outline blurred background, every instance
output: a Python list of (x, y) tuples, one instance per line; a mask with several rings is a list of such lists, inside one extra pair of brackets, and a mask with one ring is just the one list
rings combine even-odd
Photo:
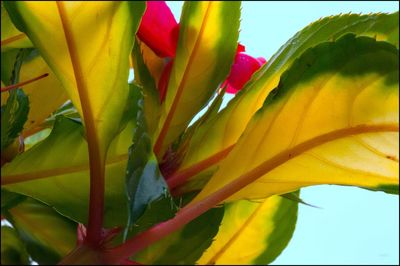
[[(301, 197), (306, 202), (320, 207), (320, 209), (299, 204), (299, 209), (297, 226), (292, 239), (287, 247), (272, 265), (287, 264), (388, 264), (399, 265), (399, 196), (349, 187), (331, 186), (325, 185), (301, 189)], [(242, 5), (241, 29), (239, 40), (246, 48), (246, 53), (255, 57), (262, 56), (268, 60), (290, 37), (310, 23), (322, 17), (346, 13), (394, 12), (399, 10), (399, 3), (395, 1), (367, 1), (285, 2), (277, 1), (260, 2), (244, 1)], [(178, 22), (183, 2), (168, 2)]]

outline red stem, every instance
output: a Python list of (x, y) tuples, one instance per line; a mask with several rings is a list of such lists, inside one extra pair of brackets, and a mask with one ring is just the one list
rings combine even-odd
[[(384, 124), (382, 125), (360, 125), (348, 128), (344, 128), (321, 135), (311, 139), (289, 149), (285, 150), (273, 157), (263, 162), (232, 181), (220, 189), (210, 194), (199, 201), (191, 203), (180, 210), (175, 217), (167, 221), (154, 226), (148, 230), (141, 233), (130, 239), (124, 243), (105, 252), (105, 258), (108, 263), (118, 263), (123, 259), (128, 257), (143, 249), (173, 232), (181, 228), (185, 225), (205, 212), (231, 196), (246, 186), (250, 184), (262, 176), (280, 165), (312, 148), (324, 143), (351, 135), (355, 135), (363, 133), (382, 132), (398, 132), (399, 126), (395, 124)], [(280, 191), (283, 193), (287, 191)]]
[(185, 169), (180, 170), (174, 173), (170, 176), (167, 179), (167, 183), (169, 187), (170, 191), (178, 186), (183, 184), (191, 177), (219, 162), (226, 157), (233, 148), (235, 146), (234, 144), (217, 153), (191, 166)]
[(46, 77), (50, 74), (46, 73), (39, 76), (26, 81), (21, 82), (16, 84), (11, 85), (1, 88), (1, 92), (4, 92), (21, 87), (25, 85), (41, 79)]

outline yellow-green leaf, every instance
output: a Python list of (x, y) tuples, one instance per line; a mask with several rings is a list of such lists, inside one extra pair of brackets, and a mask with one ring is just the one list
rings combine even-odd
[(183, 7), (180, 25), (179, 39), (176, 54), (172, 68), (165, 101), (163, 105), (158, 131), (158, 138), (155, 144), (154, 149), (158, 157), (162, 157), (168, 147), (185, 129), (192, 119), (207, 103), (220, 84), (228, 74), (236, 52), (239, 28), (240, 8), (240, 2), (208, 1), (201, 1), (197, 2), (186, 2)]
[(291, 238), (295, 228), (297, 217), (298, 203), (279, 196), (272, 196), (261, 202), (253, 202), (245, 200), (238, 201), (226, 204), (224, 216), (218, 232), (212, 244), (196, 263), (203, 265), (223, 265), (242, 264), (246, 265), (259, 264), (269, 264), (279, 255), (286, 246)]
[(15, 25), (25, 32), (59, 79), (84, 121), (87, 133), (97, 147), (99, 156), (103, 158), (110, 142), (118, 130), (124, 108), (128, 95), (129, 56), (133, 46), (135, 33), (146, 5), (142, 2), (86, 2), (82, 1), (62, 2), (7, 2), (6, 7)]
[[(157, 85), (162, 74), (162, 72), (166, 64), (166, 60), (163, 58), (157, 56), (152, 49), (148, 47), (145, 43), (137, 39), (137, 43), (140, 49), (142, 56), (144, 62), (155, 82)], [(135, 57), (134, 52), (135, 54), (134, 50), (131, 57)], [(137, 59), (133, 58), (133, 61)], [(133, 70), (137, 71), (137, 68)]]
[(9, 210), (9, 218), (13, 225), (17, 230), (27, 247), (27, 249), (33, 259), (41, 264), (53, 264), (58, 263), (60, 259), (73, 249), (76, 243), (76, 230), (77, 224), (59, 214), (55, 210), (50, 207), (32, 199), (28, 198), (28, 199)]
[(156, 81), (153, 77), (148, 66), (144, 61), (145, 60), (145, 56), (141, 50), (140, 43), (136, 42), (133, 48), (132, 53), (132, 62), (134, 67), (135, 75), (135, 82), (141, 85), (141, 90), (143, 94), (144, 100), (143, 107), (147, 131), (147, 132), (152, 139), (153, 135), (157, 127), (160, 116), (160, 108), (161, 104), (160, 99), (159, 92), (157, 88)]
[(27, 48), (32, 47), (32, 43), (25, 34), (19, 31), (13, 24), (6, 10), (3, 5), (3, 2), (1, 2), (1, 53), (5, 52), (11, 49), (20, 48)]
[[(334, 40), (347, 33), (353, 33), (357, 35), (374, 37), (378, 40), (387, 41), (398, 47), (399, 41), (399, 12), (391, 14), (373, 14), (365, 15), (351, 14), (327, 17), (313, 23), (299, 32), (288, 41), (268, 62), (260, 71), (255, 74), (250, 82), (235, 97), (224, 110), (222, 110), (214, 120), (209, 121), (200, 127), (195, 133), (189, 146), (187, 154), (178, 171), (184, 174), (194, 166), (200, 166), (204, 168), (211, 166), (208, 160), (211, 159), (212, 165), (217, 165), (220, 160), (231, 150), (243, 132), (254, 113), (261, 107), (265, 99), (273, 88), (277, 87), (281, 74), (285, 71), (292, 65), (293, 61), (309, 48), (314, 46), (322, 42)], [(212, 160), (213, 157), (218, 158), (218, 160)]]
[[(55, 122), (53, 130), (47, 138), (16, 158), (10, 163), (4, 165), (1, 170), (2, 176), (2, 187), (8, 190), (32, 197), (52, 206), (59, 212), (77, 222), (85, 223), (88, 217), (89, 189), (89, 166), (87, 144), (84, 138), (82, 125), (59, 115)], [(127, 219), (127, 204), (125, 192), (125, 174), (128, 155), (128, 150), (132, 137), (135, 121), (130, 121), (123, 131), (113, 140), (110, 146), (106, 162), (105, 187), (105, 227), (124, 226)]]
[(146, 265), (194, 265), (201, 256), (204, 251), (211, 245), (214, 236), (216, 235), (224, 213), (224, 208), (219, 207), (217, 208), (212, 208), (189, 223), (182, 228), (178, 230), (143, 250), (134, 255), (132, 259)]
[(276, 194), (282, 194), (306, 186), (321, 184), (353, 185), (372, 189), (398, 193), (399, 175), (399, 133), (399, 86), (398, 82), (399, 62), (397, 47), (385, 42), (378, 42), (368, 37), (359, 37), (349, 34), (334, 42), (323, 43), (305, 52), (282, 77), (278, 87), (271, 92), (261, 109), (257, 112), (234, 148), (211, 179), (194, 200), (198, 201), (224, 187), (223, 198), (230, 196), (228, 200), (234, 200), (244, 198), (263, 198)]
[(23, 242), (19, 237), (16, 231), (12, 227), (6, 226), (1, 226), (1, 265), (28, 265), (29, 261), (29, 255), (27, 252)]
[[(58, 79), (45, 62), (36, 52), (32, 52), (31, 56), (25, 60), (21, 67), (19, 80), (22, 82), (39, 76), (48, 73), (49, 75), (44, 78), (23, 86), (22, 87), (23, 90), (28, 97), (30, 110), (28, 115), (28, 119), (24, 126), (24, 136), (30, 135), (34, 132), (36, 127), (42, 123), (47, 117), (64, 103), (68, 100), (67, 95)], [(4, 103), (8, 97), (9, 93), (2, 93), (1, 102)], [(13, 57), (13, 51), (7, 52), (7, 56)], [(15, 62), (15, 55), (14, 60)]]

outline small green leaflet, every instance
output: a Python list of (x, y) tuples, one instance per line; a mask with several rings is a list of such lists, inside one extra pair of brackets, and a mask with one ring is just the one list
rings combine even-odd
[[(194, 265), (204, 252), (212, 243), (214, 237), (217, 233), (223, 217), (224, 215), (224, 206), (221, 207), (213, 208), (208, 211), (189, 223), (181, 229), (171, 234), (159, 241), (140, 252), (134, 255), (132, 259), (141, 263), (148, 265)], [(181, 204), (185, 205), (196, 193), (188, 193), (181, 198), (176, 200), (177, 204)]]
[(1, 191), (1, 214), (3, 215), (11, 208), (12, 208), (25, 200), (27, 197), (23, 195), (16, 193), (10, 192), (2, 188)]
[(8, 211), (6, 216), (18, 233), (32, 259), (42, 265), (54, 265), (59, 262), (62, 257), (66, 255), (72, 250), (76, 243), (76, 230), (77, 224), (71, 220), (63, 216), (47, 205), (28, 197), (26, 200)]
[[(22, 130), (25, 123), (27, 119), (29, 111), (29, 102), (28, 98), (21, 89), (10, 90), (10, 95), (5, 105), (1, 107), (1, 152), (10, 145), (19, 134)], [(11, 74), (11, 84), (15, 84), (19, 82), (19, 73), (22, 63), (24, 59), (30, 52), (31, 50), (21, 49), (17, 56), (15, 61), (13, 70)]]
[[(156, 158), (152, 151), (152, 147), (151, 138), (146, 130), (145, 115), (143, 109), (143, 105), (144, 101), (142, 92), (139, 89), (134, 92), (141, 95), (136, 95), (135, 99), (139, 99), (137, 103), (138, 109), (136, 119), (136, 127), (133, 136), (132, 144), (129, 148), (129, 155), (126, 176), (126, 190), (128, 198), (128, 220), (127, 227), (124, 233), (124, 240), (134, 229), (134, 225), (138, 226), (137, 222), (140, 217), (144, 214), (146, 210), (157, 209), (150, 204), (156, 201), (156, 205), (160, 204), (162, 205), (167, 204), (171, 208), (163, 209), (164, 215), (159, 219), (163, 220), (173, 217), (177, 209), (174, 205), (172, 198), (169, 193), (167, 184), (160, 172)], [(152, 221), (148, 226), (154, 223), (161, 221), (158, 219), (151, 219)]]
[(160, 99), (159, 92), (157, 88), (156, 83), (151, 74), (144, 61), (143, 55), (140, 50), (140, 46), (137, 40), (133, 46), (132, 55), (132, 59), (134, 67), (135, 75), (135, 79), (142, 87), (144, 101), (144, 105), (143, 109), (144, 115), (147, 125), (147, 130), (148, 134), (152, 137), (157, 127), (158, 122), (160, 118)]
[(1, 265), (29, 265), (29, 256), (24, 245), (22, 241), (18, 236), (17, 232), (12, 227), (6, 226), (1, 226)]

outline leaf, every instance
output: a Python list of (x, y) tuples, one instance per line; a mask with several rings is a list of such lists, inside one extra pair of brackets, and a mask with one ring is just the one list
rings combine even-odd
[[(47, 77), (21, 87), (28, 97), (30, 105), (30, 109), (27, 120), (24, 125), (24, 135), (31, 135), (39, 125), (41, 125), (47, 117), (59, 107), (68, 100), (67, 96), (61, 84), (55, 75), (48, 66), (40, 55), (38, 55), (38, 50), (33, 50), (30, 54), (24, 61), (22, 64), (20, 72), (20, 81), (28, 80), (46, 73), (50, 73)], [(2, 80), (6, 85), (7, 75), (2, 73)], [(16, 50), (12, 50), (6, 53), (11, 55)], [(3, 98), (4, 93), (2, 93), (2, 101), (8, 98), (7, 97)], [(2, 61), (3, 59), (3, 53), (2, 55)], [(2, 62), (2, 68), (3, 66), (3, 60)]]
[(9, 219), (18, 232), (25, 244), (29, 253), (34, 260), (41, 264), (54, 264), (58, 263), (60, 259), (71, 251), (75, 247), (76, 241), (76, 230), (77, 224), (59, 214), (50, 207), (32, 199), (28, 199), (15, 207), (9, 210)]
[(247, 265), (259, 264), (266, 265), (272, 262), (283, 250), (291, 239), (296, 225), (298, 206), (297, 202), (290, 201), (279, 196), (272, 196), (261, 202), (253, 202), (245, 200), (238, 201), (226, 204), (224, 217), (219, 230), (212, 244), (197, 262), (197, 264), (204, 265), (209, 265), (220, 264), (230, 265), (234, 264)]
[[(56, 120), (52, 132), (47, 138), (2, 167), (2, 187), (15, 192), (35, 198), (53, 207), (59, 212), (77, 222), (83, 223), (87, 222), (87, 213), (89, 197), (89, 169), (87, 144), (84, 138), (82, 125), (69, 119), (59, 116)], [(124, 179), (128, 155), (127, 153), (135, 122), (131, 120), (123, 131), (114, 139), (110, 146), (106, 163), (105, 194), (105, 227), (122, 226), (126, 224), (127, 216), (127, 205)]]
[(224, 92), (220, 92), (212, 101), (204, 114), (194, 122), (191, 126), (186, 129), (185, 133), (181, 135), (177, 141), (173, 143), (173, 146), (164, 157), (164, 161), (160, 164), (160, 168), (163, 174), (167, 179), (170, 189), (174, 189), (178, 183), (176, 181), (177, 177), (173, 175), (181, 163), (187, 151), (187, 147), (190, 140), (197, 129), (200, 125), (211, 119), (217, 114), (222, 103), (223, 99)]
[(132, 236), (144, 231), (155, 225), (159, 223), (173, 218), (178, 210), (178, 208), (169, 192), (167, 190), (163, 195), (150, 202), (146, 207), (142, 215), (137, 219), (128, 232), (128, 237), (125, 239), (129, 239)]
[[(88, 174), (89, 170), (87, 144), (84, 138), (82, 125), (75, 121), (59, 115), (55, 120), (53, 129), (49, 137), (22, 154), (10, 163), (2, 166), (2, 186), (19, 193), (30, 196), (52, 206), (62, 214), (80, 223), (87, 221), (87, 213), (89, 194), (89, 181)], [(125, 226), (127, 218), (127, 205), (124, 180), (129, 144), (131, 140), (137, 111), (137, 105), (131, 104), (139, 100), (134, 98), (137, 87), (131, 85), (131, 90), (127, 105), (129, 109), (125, 110), (120, 128), (120, 133), (111, 144), (106, 162), (105, 199), (105, 227)], [(68, 156), (66, 161), (66, 153)]]
[(147, 265), (151, 264), (158, 265), (194, 265), (206, 248), (207, 249), (211, 244), (213, 238), (217, 232), (224, 213), (224, 208), (222, 207), (211, 209), (194, 220), (181, 229), (171, 234), (145, 249), (134, 256), (134, 260)]
[[(109, 144), (117, 133), (123, 113), (123, 109), (129, 92), (128, 80), (129, 70), (129, 57), (134, 41), (134, 36), (146, 5), (142, 2), (101, 2), (91, 3), (83, 2), (57, 2), (47, 3), (45, 6), (38, 2), (5, 2), (4, 4), (14, 23), (21, 31), (25, 32), (59, 79), (80, 114), (84, 119), (85, 127), (95, 157), (102, 165)], [(48, 37), (51, 32), (52, 39)]]
[[(21, 89), (17, 89), (9, 91), (9, 97), (5, 105), (1, 107), (1, 151), (3, 152), (19, 135), (27, 118), (29, 110), (29, 102), (28, 98)], [(19, 81), (20, 70), (22, 62), (26, 55), (27, 55), (28, 51), (21, 49), (17, 54), (11, 75), (10, 80), (12, 84), (17, 84)]]
[(1, 226), (1, 265), (29, 265), (29, 256), (24, 245), (24, 244), (18, 236), (17, 232), (13, 228), (6, 226)]
[[(139, 90), (136, 90), (136, 93), (141, 95), (136, 96), (138, 108), (136, 120), (136, 125), (133, 136), (132, 143), (133, 143), (129, 148), (129, 154), (126, 175), (126, 188), (128, 199), (129, 210), (127, 227), (125, 231), (125, 237), (140, 217), (144, 214), (146, 209), (152, 202), (161, 201), (165, 201), (170, 205), (173, 203), (169, 194), (168, 187), (163, 177), (160, 172), (156, 158), (152, 151), (152, 145), (151, 138), (147, 132), (146, 123), (143, 104), (144, 104), (144, 99)], [(165, 218), (172, 218), (174, 213), (172, 213), (172, 217), (170, 215)], [(168, 208), (164, 212), (169, 213)]]
[[(221, 160), (229, 153), (243, 132), (254, 113), (260, 108), (268, 95), (278, 84), (281, 74), (285, 71), (292, 65), (293, 61), (309, 48), (314, 46), (322, 42), (334, 40), (347, 33), (353, 33), (357, 35), (376, 37), (378, 40), (387, 41), (398, 47), (399, 34), (398, 25), (399, 16), (398, 12), (390, 14), (372, 14), (366, 15), (350, 14), (327, 17), (319, 20), (311, 24), (296, 34), (283, 45), (260, 71), (255, 73), (253, 77), (241, 91), (228, 103), (227, 107), (220, 112), (215, 119), (209, 121), (199, 128), (194, 135), (188, 149), (187, 155), (183, 161), (178, 171), (182, 173), (201, 165), (203, 170), (210, 166), (209, 160), (214, 165), (218, 165)], [(218, 160), (211, 160), (214, 158), (218, 158)]]
[(293, 192), (290, 192), (285, 194), (279, 195), (282, 197), (291, 201), (303, 204), (303, 205), (315, 208), (319, 208), (320, 210), (320, 207), (310, 204), (306, 202), (301, 198), (298, 195), (297, 191)]
[(2, 151), (10, 145), (18, 136), (22, 130), (24, 124), (27, 119), (29, 110), (29, 102), (27, 97), (19, 88), (18, 90), (11, 91), (11, 97), (8, 98), (6, 105), (1, 107), (1, 149)]
[(6, 213), (9, 209), (14, 207), (25, 200), (26, 198), (27, 197), (16, 193), (14, 193), (10, 192), (2, 188), (1, 191), (1, 211), (2, 215)]
[(158, 84), (164, 68), (166, 64), (164, 58), (162, 58), (156, 55), (154, 51), (150, 48), (143, 42), (138, 39), (136, 43), (140, 46), (140, 50), (145, 64), (154, 80), (156, 84)]
[[(2, 52), (1, 55), (1, 81), (6, 85), (11, 85), (12, 81), (11, 79), (12, 77), (12, 73), (14, 69), (14, 65), (16, 61), (17, 56), (20, 51), (19, 49), (13, 49), (11, 50), (6, 52)], [(1, 93), (1, 103), (3, 104), (8, 99), (3, 96), (9, 95), (6, 93)]]
[(6, 10), (3, 5), (3, 2), (1, 2), (1, 53), (17, 48), (31, 48), (33, 43), (28, 39), (26, 35), (19, 31), (13, 24)]
[(143, 110), (144, 108), (144, 114), (147, 126), (147, 132), (152, 139), (157, 126), (160, 116), (160, 102), (159, 93), (155, 81), (152, 76), (144, 61), (144, 56), (141, 52), (139, 43), (135, 41), (134, 47), (132, 53), (132, 59), (134, 67), (135, 75), (135, 81), (142, 86), (143, 95), (144, 99)]
[(399, 154), (398, 145), (399, 116), (398, 93), (398, 51), (396, 47), (385, 42), (378, 42), (368, 37), (357, 37), (349, 33), (335, 42), (323, 43), (306, 51), (281, 78), (279, 85), (268, 97), (263, 106), (255, 115), (235, 147), (194, 201), (199, 201), (224, 187), (225, 194), (220, 196), (230, 201), (245, 198), (261, 198), (293, 191), (301, 187), (320, 184), (350, 185), (387, 191), (381, 186), (398, 187)]
[(195, 115), (205, 106), (217, 89), (219, 85), (229, 73), (236, 51), (239, 27), (240, 9), (240, 2), (203, 2), (185, 2), (181, 16), (179, 38), (176, 55), (171, 72), (165, 101), (162, 107), (161, 117), (158, 130), (158, 138), (154, 148), (157, 157), (161, 158), (168, 147), (185, 129)]

